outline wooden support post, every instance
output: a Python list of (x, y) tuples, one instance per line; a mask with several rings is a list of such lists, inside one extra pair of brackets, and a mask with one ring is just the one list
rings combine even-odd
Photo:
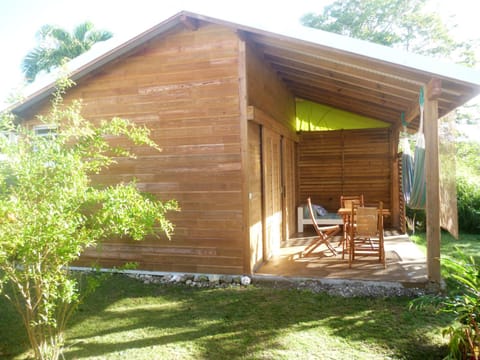
[(389, 135), (390, 145), (389, 154), (391, 158), (390, 164), (391, 182), (390, 196), (391, 202), (391, 225), (395, 228), (400, 228), (400, 196), (401, 196), (399, 184), (400, 184), (400, 179), (398, 159), (397, 154), (398, 150), (399, 138), (399, 129), (392, 129)]
[(425, 87), (424, 120), (425, 147), (426, 195), (426, 227), (427, 249), (427, 264), (428, 280), (439, 285), (441, 280), (440, 259), (440, 242), (441, 238), (440, 219), (439, 158), (438, 119), (438, 97), (441, 92), (441, 86), (435, 78)]
[(253, 271), (251, 259), (250, 228), (249, 220), (250, 206), (249, 193), (248, 164), (248, 128), (247, 109), (248, 105), (247, 82), (246, 57), (246, 45), (244, 41), (240, 39), (238, 41), (238, 77), (239, 109), (240, 131), (241, 153), (241, 159), (242, 169), (241, 173), (242, 181), (242, 201), (243, 205), (242, 210), (243, 217), (242, 236), (244, 242), (243, 265), (244, 273), (250, 275)]

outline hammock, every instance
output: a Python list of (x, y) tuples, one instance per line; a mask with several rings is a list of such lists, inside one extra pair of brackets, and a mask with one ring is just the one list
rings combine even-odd
[(402, 158), (402, 190), (405, 202), (407, 205), (410, 201), (412, 188), (413, 186), (412, 182), (413, 180), (413, 156), (411, 152), (409, 142), (407, 137), (405, 137), (401, 140)]
[(409, 148), (408, 139), (404, 138), (402, 144), (403, 155), (402, 156), (403, 177), (402, 182), (402, 188), (406, 204), (413, 209), (425, 209), (426, 197), (425, 166), (425, 140), (423, 132), (423, 119), (424, 97), (423, 88), (421, 88), (419, 97), (420, 113), (420, 122), (418, 131), (416, 135), (416, 141), (413, 159)]

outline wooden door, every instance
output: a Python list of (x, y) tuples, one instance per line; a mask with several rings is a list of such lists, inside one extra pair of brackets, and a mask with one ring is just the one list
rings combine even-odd
[(262, 133), (262, 152), (263, 172), (264, 214), (265, 224), (264, 259), (267, 260), (271, 257), (279, 252), (280, 246), (283, 239), (283, 230), (282, 223), (283, 219), (282, 202), (282, 185), (281, 166), (282, 162), (281, 137), (280, 135), (264, 127)]

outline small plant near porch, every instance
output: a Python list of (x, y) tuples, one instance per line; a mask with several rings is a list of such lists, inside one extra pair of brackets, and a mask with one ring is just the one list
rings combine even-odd
[(462, 251), (457, 249), (456, 258), (446, 258), (442, 259), (443, 266), (449, 275), (448, 280), (450, 284), (449, 294), (446, 296), (427, 296), (417, 299), (412, 302), (413, 306), (419, 307), (423, 307), (427, 305), (432, 305), (440, 312), (448, 313), (454, 315), (456, 322), (444, 329), (443, 334), (449, 337), (449, 350), (448, 359), (480, 359), (480, 325), (479, 321), (480, 313), (480, 267), (475, 261), (474, 257), (465, 255)]
[(93, 246), (112, 236), (127, 236), (139, 241), (147, 235), (164, 233), (169, 238), (174, 226), (165, 218), (166, 211), (178, 209), (175, 201), (161, 202), (138, 191), (134, 183), (105, 187), (94, 187), (91, 182), (90, 175), (97, 174), (115, 162), (113, 156), (134, 156), (129, 151), (112, 146), (107, 139), (112, 136), (125, 136), (137, 145), (156, 147), (149, 137), (148, 129), (135, 126), (127, 120), (115, 118), (95, 126), (80, 115), (81, 104), (78, 100), (67, 106), (63, 102), (62, 94), (71, 83), (67, 80), (61, 80), (53, 99), (50, 112), (44, 116), (39, 116), (39, 120), (55, 131), (39, 136), (17, 121), (9, 114), (1, 114), (1, 129), (4, 136), (0, 136), (0, 268), (0, 292), (8, 298), (20, 314), (36, 359), (57, 359), (61, 353), (66, 323), (84, 296), (80, 288), (92, 290), (92, 283), (83, 288), (69, 272), (69, 265), (78, 258), (87, 247)]

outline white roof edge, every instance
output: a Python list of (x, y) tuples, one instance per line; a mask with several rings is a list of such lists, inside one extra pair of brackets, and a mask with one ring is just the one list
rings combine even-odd
[[(102, 43), (98, 43), (92, 49), (69, 62), (67, 66), (72, 75), (72, 80), (77, 80), (85, 75), (133, 49), (142, 43), (162, 33), (178, 24), (177, 20), (184, 16), (213, 23), (217, 23), (248, 32), (267, 35), (280, 36), (293, 41), (303, 41), (314, 45), (326, 47), (376, 60), (406, 67), (480, 87), (480, 71), (456, 64), (443, 62), (438, 59), (411, 53), (366, 41), (294, 24), (278, 26), (274, 26), (240, 24), (233, 21), (203, 15), (187, 11), (181, 11), (133, 37), (125, 41), (119, 38), (113, 38)], [(48, 76), (39, 80), (27, 87), (27, 95), (24, 100), (7, 108), (10, 111), (21, 111), (30, 105), (46, 98), (52, 93), (55, 87), (56, 76), (60, 72), (54, 72)]]

